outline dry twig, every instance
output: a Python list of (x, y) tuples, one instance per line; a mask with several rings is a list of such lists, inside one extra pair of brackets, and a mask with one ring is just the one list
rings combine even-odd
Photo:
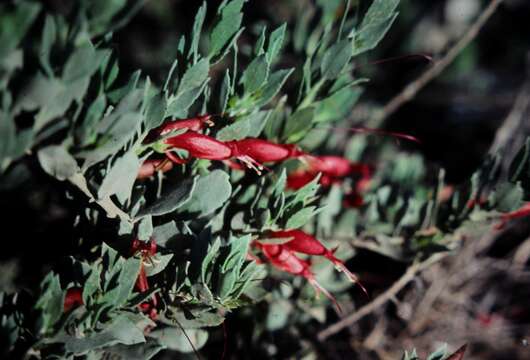
[(374, 117), (370, 126), (377, 126), (396, 111), (403, 105), (413, 99), (420, 90), (424, 88), (427, 84), (435, 78), (451, 64), (461, 51), (467, 47), (471, 41), (473, 41), (489, 18), (493, 15), (500, 4), (504, 0), (492, 0), (489, 4), (483, 11), (477, 19), (459, 41), (438, 61), (415, 80), (408, 85), (397, 95), (388, 102)]
[(390, 300), (411, 281), (412, 281), (417, 274), (444, 258), (449, 253), (438, 253), (421, 262), (414, 262), (401, 277), (389, 288), (369, 303), (362, 307), (357, 311), (333, 324), (321, 331), (317, 336), (320, 341), (324, 341), (324, 340), (361, 319), (372, 312), (385, 304)]

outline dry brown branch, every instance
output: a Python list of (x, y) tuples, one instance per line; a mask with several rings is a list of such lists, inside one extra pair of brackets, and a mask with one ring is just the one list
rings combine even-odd
[(395, 296), (419, 273), (433, 264), (444, 258), (449, 253), (438, 253), (421, 262), (414, 262), (398, 280), (389, 288), (369, 303), (362, 307), (357, 311), (322, 330), (317, 336), (320, 341), (324, 341), (324, 340), (356, 322), (385, 304)]
[(378, 126), (387, 118), (395, 112), (402, 106), (413, 99), (419, 91), (446, 69), (454, 60), (462, 50), (466, 48), (476, 37), (484, 25), (494, 13), (503, 0), (492, 0), (489, 4), (458, 42), (439, 60), (434, 63), (434, 65), (427, 70), (415, 80), (408, 85), (385, 105), (383, 109), (377, 112), (371, 122), (370, 126)]

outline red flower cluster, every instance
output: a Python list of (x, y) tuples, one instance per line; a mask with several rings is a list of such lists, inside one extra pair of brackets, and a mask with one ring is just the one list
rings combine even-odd
[(295, 253), (317, 256), (323, 256), (333, 263), (337, 269), (345, 274), (350, 281), (358, 284), (365, 293), (367, 292), (354, 274), (349, 271), (345, 265), (340, 259), (336, 258), (332, 251), (328, 249), (318, 240), (312, 236), (300, 230), (273, 231), (267, 234), (267, 238), (286, 239), (291, 239), (281, 244), (269, 244), (261, 242), (257, 240), (253, 242), (253, 246), (261, 250), (264, 256), (269, 263), (280, 270), (306, 278), (311, 285), (315, 288), (317, 295), (322, 291), (334, 304), (340, 311), (340, 307), (333, 296), (317, 282), (313, 273), (310, 268), (310, 262), (299, 258)]
[[(136, 281), (135, 287), (138, 292), (143, 293), (149, 290), (149, 285), (144, 265), (144, 261), (149, 261), (150, 257), (154, 256), (157, 251), (157, 247), (156, 243), (153, 239), (147, 242), (145, 242), (135, 239), (132, 244), (131, 249), (132, 255), (140, 254), (141, 258), (140, 268), (140, 272)], [(148, 314), (153, 321), (157, 318), (157, 312), (156, 307), (158, 304), (158, 300), (155, 294), (151, 299), (139, 305), (142, 312)]]
[[(184, 133), (162, 140), (169, 148), (165, 153), (167, 158), (177, 164), (184, 164), (190, 159), (181, 159), (170, 150), (177, 149), (186, 150), (191, 158), (224, 161), (233, 168), (243, 168), (232, 160), (239, 160), (243, 165), (260, 173), (264, 168), (263, 163), (270, 162), (279, 162), (304, 155), (295, 145), (283, 144), (278, 144), (265, 140), (253, 138), (223, 142), (212, 137), (198, 132), (204, 128), (205, 124), (211, 124), (211, 116), (207, 115), (192, 119), (188, 119), (169, 122), (154, 130), (147, 136), (148, 142), (172, 131), (178, 129), (189, 129)], [(138, 177), (143, 178), (151, 176), (158, 170), (165, 171), (170, 170), (160, 165), (155, 159), (154, 162), (148, 163), (140, 169)]]
[(342, 182), (346, 177), (359, 174), (360, 178), (357, 182), (354, 190), (345, 196), (344, 205), (347, 207), (358, 207), (362, 205), (364, 201), (360, 194), (368, 188), (372, 175), (372, 170), (368, 165), (360, 163), (352, 163), (347, 159), (337, 156), (317, 156), (307, 155), (303, 157), (307, 165), (306, 168), (294, 172), (288, 175), (287, 186), (292, 189), (298, 189), (310, 182), (320, 173), (321, 175), (319, 182), (324, 187), (328, 187), (333, 184)]

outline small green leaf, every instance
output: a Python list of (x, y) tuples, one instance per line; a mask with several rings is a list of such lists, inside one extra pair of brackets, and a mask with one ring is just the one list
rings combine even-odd
[(0, 27), (0, 61), (9, 55), (9, 53), (15, 49), (23, 38), (36, 18), (41, 8), (41, 4), (37, 2), (32, 2), (25, 1), (17, 3), (15, 7), (14, 5), (12, 11), (8, 11), (12, 7), (7, 4), (0, 5)]
[(284, 137), (287, 138), (287, 142), (296, 142), (300, 140), (311, 129), (315, 110), (313, 107), (307, 107), (297, 111), (288, 118), (284, 133)]
[(93, 46), (89, 41), (86, 44), (76, 49), (66, 62), (62, 75), (62, 80), (67, 86), (82, 78), (90, 77), (98, 68), (100, 64), (95, 50)]
[(226, 201), (230, 198), (232, 188), (229, 175), (225, 172), (221, 170), (215, 170), (205, 176), (201, 176), (197, 183), (196, 187), (188, 204), (186, 209), (193, 213), (197, 212), (202, 216), (208, 215), (223, 206)]
[(50, 58), (51, 50), (56, 39), (56, 25), (54, 19), (51, 15), (47, 15), (45, 21), (44, 27), (42, 31), (42, 35), (39, 54), (39, 59), (42, 66), (46, 72), (48, 76), (52, 77), (54, 72), (50, 63)]
[(170, 349), (185, 353), (191, 353), (201, 348), (205, 345), (208, 338), (208, 332), (200, 329), (188, 329), (184, 330), (176, 327), (167, 327), (162, 329), (153, 331), (150, 334), (151, 337), (158, 339), (160, 343)]
[(140, 161), (134, 151), (130, 150), (121, 157), (117, 159), (113, 166), (105, 177), (98, 191), (98, 197), (101, 199), (116, 194), (121, 203), (125, 203), (125, 201), (129, 199), (140, 167)]
[(155, 227), (153, 232), (153, 236), (158, 246), (166, 246), (167, 242), (176, 235), (180, 233), (176, 226), (174, 221), (169, 222)]
[(42, 167), (45, 172), (61, 181), (65, 180), (73, 176), (78, 170), (77, 164), (74, 158), (68, 153), (64, 147), (60, 146), (49, 146), (42, 149), (38, 152), (37, 156)]
[[(128, 299), (131, 295), (139, 273), (140, 269), (140, 262), (141, 260), (134, 258), (125, 259), (121, 258), (123, 265), (120, 271), (117, 283), (118, 287), (116, 292), (112, 292), (112, 302), (117, 306), (123, 306)], [(111, 292), (107, 292), (107, 294), (111, 294)]]
[(152, 216), (144, 216), (140, 221), (138, 227), (138, 239), (142, 241), (148, 241), (151, 237), (153, 233), (153, 229)]
[(146, 130), (150, 130), (162, 124), (166, 110), (166, 100), (162, 93), (161, 94), (157, 89), (156, 92), (150, 95), (146, 101), (145, 122), (145, 126)]
[(221, 129), (217, 134), (217, 139), (221, 141), (239, 140), (247, 137), (250, 130), (250, 123), (246, 117), (239, 120)]
[(176, 95), (170, 97), (168, 101), (168, 107), (166, 111), (166, 116), (184, 117), (187, 113), (188, 108), (193, 104), (203, 91), (208, 80), (209, 70), (209, 63), (208, 59), (202, 59), (186, 71), (180, 82)]
[(193, 195), (198, 188), (197, 179), (195, 176), (194, 178), (186, 180), (179, 184), (160, 198), (154, 203), (141, 210), (136, 217), (138, 219), (142, 217), (150, 215), (153, 216), (159, 216), (170, 213), (184, 205), (192, 199)]
[(177, 93), (181, 93), (192, 90), (196, 88), (201, 87), (203, 83), (207, 80), (208, 76), (209, 68), (209, 63), (208, 59), (202, 59), (187, 70), (180, 81)]
[(353, 57), (364, 52), (375, 48), (385, 35), (397, 17), (397, 13), (395, 10), (399, 4), (399, 0), (374, 0), (362, 21), (359, 31), (353, 33), (354, 44), (353, 49)]
[(265, 55), (263, 54), (254, 59), (243, 73), (240, 81), (244, 87), (245, 93), (253, 93), (257, 91), (262, 85), (266, 83), (269, 75), (269, 70), (270, 66), (267, 60)]
[(321, 66), (321, 71), (322, 77), (326, 79), (331, 80), (335, 79), (340, 76), (342, 72), (346, 66), (349, 62), (352, 56), (352, 46), (350, 40), (345, 39), (335, 44), (329, 49), (328, 49), (323, 58)]
[(59, 276), (50, 272), (46, 277), (41, 284), (41, 295), (35, 306), (42, 311), (42, 323), (43, 331), (47, 331), (53, 328), (53, 327), (63, 314), (64, 294), (60, 284)]
[(231, 81), (230, 74), (230, 70), (228, 69), (225, 71), (225, 75), (222, 82), (220, 92), (220, 97), (221, 113), (225, 112), (227, 108), (230, 96), (233, 94), (232, 82)]
[(233, 36), (237, 34), (241, 26), (243, 15), (241, 10), (246, 0), (232, 0), (219, 9), (220, 13), (220, 17), (218, 20), (211, 33), (210, 40), (210, 46), (209, 57), (211, 58), (217, 56), (230, 41)]
[(66, 351), (81, 355), (88, 351), (118, 344), (131, 345), (145, 342), (145, 338), (142, 330), (135, 326), (135, 324), (125, 316), (121, 316), (115, 319), (100, 332), (96, 332), (84, 337), (78, 337), (70, 336), (63, 339)]
[(100, 351), (100, 353), (96, 353), (97, 359), (105, 359), (128, 360), (148, 360), (152, 358), (166, 347), (162, 345), (156, 340), (151, 338), (147, 338), (146, 343), (142, 343), (133, 345), (115, 345), (111, 347), (108, 347)]
[(292, 215), (288, 220), (286, 224), (286, 229), (296, 229), (301, 227), (304, 225), (313, 217), (316, 207), (312, 206), (310, 207), (304, 208), (297, 212)]
[(200, 38), (203, 25), (206, 14), (207, 8), (207, 3), (203, 2), (202, 6), (199, 9), (195, 18), (191, 37), (192, 41), (190, 46), (190, 50), (187, 58), (193, 57), (194, 61), (200, 56), (198, 51)]
[(151, 266), (145, 266), (146, 275), (149, 277), (157, 274), (163, 271), (167, 267), (174, 256), (174, 254), (167, 254), (163, 255), (157, 254), (157, 255), (153, 257), (153, 265)]
[(266, 52), (267, 62), (271, 65), (276, 59), (281, 51), (285, 35), (287, 25), (283, 24), (271, 33), (269, 40), (268, 47)]
[(261, 107), (269, 103), (279, 92), (291, 74), (293, 73), (294, 69), (287, 69), (283, 70), (279, 70), (270, 75), (265, 85), (257, 92), (256, 96), (255, 107)]

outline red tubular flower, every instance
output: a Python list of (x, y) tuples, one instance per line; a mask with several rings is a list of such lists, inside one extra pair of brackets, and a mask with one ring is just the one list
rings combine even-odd
[[(301, 170), (303, 171), (296, 171), (288, 175), (287, 180), (287, 187), (290, 189), (297, 190), (303, 187), (309, 183), (314, 180), (314, 179), (318, 174), (313, 173), (305, 171)], [(322, 179), (320, 179), (320, 183), (323, 183)]]
[(351, 282), (358, 284), (365, 293), (367, 293), (365, 288), (360, 284), (358, 278), (348, 270), (343, 261), (339, 259), (317, 239), (310, 235), (300, 230), (285, 230), (283, 231), (279, 231), (271, 232), (267, 235), (272, 238), (290, 238), (292, 239), (281, 245), (286, 248), (292, 251), (309, 255), (323, 256), (333, 263), (337, 269), (345, 274)]
[(504, 214), (501, 217), (501, 222), (494, 227), (498, 230), (499, 230), (503, 228), (509, 221), (515, 219), (530, 216), (530, 202), (527, 203), (517, 210)]
[(83, 305), (82, 293), (82, 289), (78, 287), (73, 287), (75, 288), (69, 288), (67, 291), (65, 296), (63, 308), (64, 308), (64, 312), (68, 312), (74, 308)]
[(148, 178), (154, 175), (157, 171), (166, 172), (173, 168), (173, 163), (165, 159), (149, 159), (144, 161), (139, 170), (137, 177), (137, 179), (143, 179)]
[[(236, 163), (231, 161), (232, 158), (240, 161), (247, 167), (253, 169), (259, 173), (264, 168), (262, 163), (269, 162), (279, 162), (287, 159), (304, 155), (295, 145), (276, 144), (265, 140), (253, 138), (223, 142), (215, 139), (215, 138), (192, 131), (163, 140), (165, 143), (171, 147), (188, 151), (190, 157), (211, 160), (218, 160), (227, 162), (229, 166), (236, 168), (240, 168)], [(169, 151), (167, 151), (166, 156), (175, 163), (183, 164), (188, 161), (179, 158)]]
[(266, 140), (254, 138), (248, 138), (246, 139), (230, 141), (226, 143), (232, 150), (232, 156), (243, 163), (249, 168), (253, 169), (259, 173), (264, 168), (262, 164), (268, 162), (280, 162), (290, 158), (294, 158), (305, 155), (296, 145), (288, 144), (277, 144)]
[(166, 121), (160, 126), (150, 131), (150, 133), (145, 137), (144, 143), (150, 143), (157, 140), (158, 138), (171, 132), (172, 131), (183, 129), (188, 129), (188, 130), (197, 132), (203, 130), (207, 126), (213, 126), (212, 116), (207, 114), (195, 118), (172, 120)]
[(241, 140), (231, 141), (227, 143), (232, 149), (232, 155), (237, 158), (242, 157), (250, 157), (259, 163), (272, 162), (278, 162), (297, 157), (305, 155), (296, 145), (288, 144), (277, 144), (266, 140), (254, 138), (249, 138)]
[(282, 271), (295, 275), (304, 277), (311, 285), (315, 289), (317, 296), (322, 292), (337, 308), (341, 312), (340, 306), (334, 297), (323, 287), (319, 284), (310, 268), (310, 263), (296, 256), (293, 251), (282, 245), (268, 244), (263, 244), (257, 241), (252, 244), (261, 249), (265, 257), (273, 266)]
[[(352, 163), (347, 159), (337, 156), (319, 156), (305, 155), (303, 158), (307, 164), (307, 168), (302, 170), (296, 171), (288, 175), (287, 184), (288, 187), (295, 190), (304, 186), (314, 179), (320, 172), (321, 176), (319, 182), (324, 187), (328, 187), (335, 183), (341, 183), (345, 177), (358, 173), (361, 177), (356, 183), (356, 188), (354, 192), (357, 198), (361, 196), (359, 194), (366, 190), (370, 183), (372, 175), (372, 171), (371, 167), (365, 164), (357, 163)], [(359, 204), (358, 198), (352, 203)]]
[(329, 176), (334, 177), (345, 177), (351, 174), (354, 166), (349, 160), (338, 156), (307, 156), (306, 158), (308, 165), (308, 171), (318, 173), (320, 172)]
[[(178, 149), (182, 149), (188, 151), (190, 157), (212, 160), (228, 160), (232, 155), (232, 149), (226, 144), (215, 139), (215, 138), (192, 131), (188, 131), (188, 132), (169, 138), (163, 141), (168, 145)], [(165, 152), (172, 161), (179, 163), (186, 162), (186, 160), (177, 160), (169, 156), (170, 152)]]
[[(140, 270), (138, 277), (135, 284), (135, 287), (138, 292), (143, 293), (149, 290), (149, 285), (144, 265), (144, 261), (147, 261), (150, 257), (155, 255), (157, 251), (157, 247), (156, 243), (153, 239), (147, 242), (136, 239), (132, 241), (131, 250), (133, 255), (140, 253), (141, 257)], [(152, 320), (155, 320), (157, 316), (157, 312), (156, 307), (158, 303), (157, 295), (153, 295), (151, 299), (139, 305), (141, 311), (149, 315)]]

